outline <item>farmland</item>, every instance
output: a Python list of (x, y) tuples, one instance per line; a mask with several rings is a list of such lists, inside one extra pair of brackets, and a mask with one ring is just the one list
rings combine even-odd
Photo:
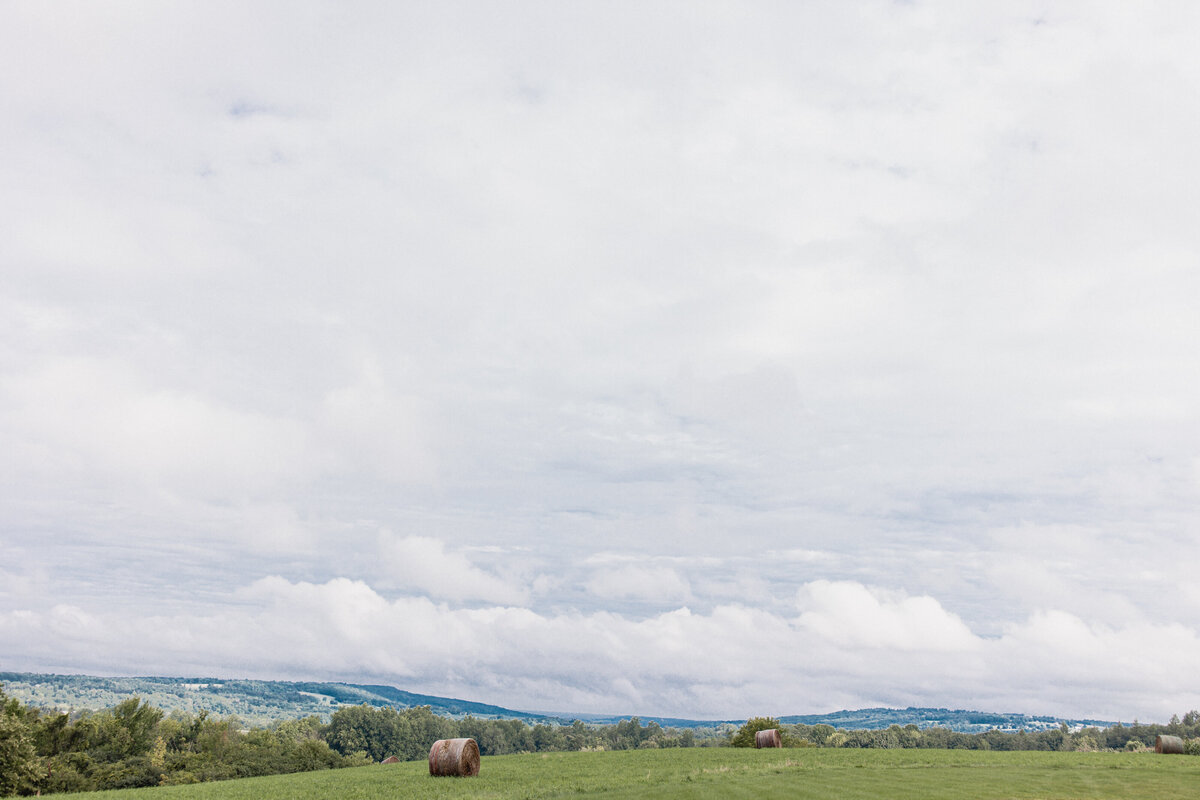
[(254, 800), (265, 796), (309, 800), (338, 797), (350, 800), (441, 798), (504, 800), (571, 797), (638, 798), (825, 798), (835, 796), (842, 800), (885, 798), (933, 800), (940, 798), (1016, 799), (1153, 797), (1159, 800), (1194, 798), (1200, 778), (1200, 759), (1140, 753), (1113, 753), (875, 750), (804, 748), (766, 751), (724, 748), (528, 754), (485, 758), (479, 777), (466, 779), (430, 778), (423, 761), (191, 785), (73, 795), (111, 800)]

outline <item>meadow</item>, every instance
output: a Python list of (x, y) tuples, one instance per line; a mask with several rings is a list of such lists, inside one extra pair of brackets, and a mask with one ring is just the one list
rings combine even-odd
[(70, 797), (112, 800), (256, 800), (263, 797), (299, 800), (338, 798), (349, 800), (452, 798), (488, 800), (534, 800), (554, 798), (809, 798), (925, 800), (973, 798), (978, 800), (1119, 799), (1146, 797), (1164, 800), (1195, 798), (1200, 786), (1200, 758), (1136, 753), (1013, 752), (916, 750), (699, 748), (605, 752), (572, 752), (484, 757), (480, 775), (474, 778), (431, 778), (423, 761), (180, 786), (75, 794)]

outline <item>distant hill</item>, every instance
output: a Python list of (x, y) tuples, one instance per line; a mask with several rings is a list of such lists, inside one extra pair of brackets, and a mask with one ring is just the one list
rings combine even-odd
[(168, 711), (179, 710), (195, 714), (203, 710), (222, 716), (235, 715), (248, 723), (265, 724), (275, 720), (316, 715), (326, 719), (338, 706), (366, 704), (377, 707), (403, 708), (428, 705), (435, 714), (453, 717), (469, 715), (484, 718), (520, 719), (532, 722), (560, 720), (483, 703), (411, 693), (385, 685), (359, 685), (335, 682), (295, 682), (228, 679), (205, 677), (107, 677), (0, 672), (0, 683), (7, 694), (31, 705), (66, 710), (96, 710), (113, 706), (134, 695), (157, 707)]
[[(377, 707), (405, 708), (428, 705), (434, 713), (455, 718), (470, 715), (481, 718), (516, 719), (530, 723), (567, 724), (576, 719), (599, 724), (613, 724), (631, 716), (525, 712), (477, 702), (412, 693), (387, 685), (362, 685), (337, 682), (297, 682), (187, 677), (108, 677), (0, 672), (0, 685), (8, 695), (35, 706), (65, 710), (96, 710), (112, 707), (134, 695), (165, 711), (179, 710), (195, 714), (205, 710), (217, 716), (235, 715), (249, 724), (264, 725), (276, 720), (315, 715), (327, 719), (339, 706), (365, 704)], [(924, 708), (891, 709), (872, 708), (818, 715), (792, 715), (778, 718), (785, 724), (828, 724), (840, 729), (884, 729), (892, 725), (947, 728), (969, 734), (990, 729), (1034, 731), (1057, 727), (1065, 721), (1070, 728), (1088, 725), (1107, 727), (1115, 723), (1097, 720), (1068, 720), (1045, 716)], [(745, 720), (697, 720), (667, 717), (641, 716), (642, 723), (655, 722), (666, 727), (707, 728), (741, 724)]]
[(919, 728), (940, 727), (966, 733), (978, 733), (993, 729), (1009, 732), (1024, 730), (1032, 732), (1059, 727), (1064, 722), (1071, 728), (1090, 726), (1103, 728), (1113, 726), (1114, 722), (1089, 719), (1064, 719), (1048, 716), (1033, 716), (1016, 713), (995, 713), (937, 708), (910, 708), (903, 709), (875, 708), (836, 712), (822, 715), (792, 715), (779, 718), (781, 722), (789, 724), (828, 724), (841, 729), (876, 730), (896, 725), (903, 726), (913, 724)]
[[(938, 708), (910, 708), (903, 709), (877, 708), (846, 710), (816, 715), (790, 715), (778, 717), (780, 723), (813, 725), (826, 724), (838, 729), (853, 730), (883, 730), (893, 725), (904, 726), (912, 724), (920, 728), (940, 727), (964, 733), (978, 733), (993, 729), (1009, 732), (1024, 730), (1031, 732), (1056, 728), (1065, 723), (1072, 729), (1090, 726), (1105, 728), (1117, 724), (1110, 721), (1087, 719), (1067, 719), (1048, 716), (1034, 716), (1016, 713), (996, 713)], [(722, 725), (740, 725), (746, 720), (703, 721), (673, 718), (642, 716), (642, 722), (654, 721), (666, 727), (714, 727)], [(612, 724), (630, 716), (585, 715), (567, 715), (568, 720), (578, 718), (586, 722)]]

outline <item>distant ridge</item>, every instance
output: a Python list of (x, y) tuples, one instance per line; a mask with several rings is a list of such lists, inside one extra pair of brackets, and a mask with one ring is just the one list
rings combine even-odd
[(530, 722), (559, 722), (556, 718), (471, 701), (412, 693), (384, 685), (361, 685), (336, 682), (297, 682), (201, 677), (109, 677), (7, 672), (0, 672), (0, 683), (6, 693), (26, 703), (48, 708), (96, 710), (113, 706), (134, 695), (165, 711), (179, 710), (195, 714), (203, 710), (219, 716), (234, 715), (251, 724), (266, 724), (272, 721), (316, 715), (327, 719), (339, 706), (365, 704), (377, 707), (405, 708), (428, 705), (435, 714), (452, 717), (471, 715), (483, 718), (519, 719)]
[(1009, 732), (1024, 730), (1031, 732), (1056, 728), (1065, 723), (1071, 728), (1091, 726), (1102, 728), (1113, 726), (1115, 722), (1090, 719), (1066, 719), (1049, 716), (1034, 716), (1017, 713), (993, 713), (976, 711), (910, 707), (905, 709), (871, 708), (852, 711), (846, 710), (820, 715), (792, 715), (778, 718), (785, 724), (826, 724), (843, 729), (872, 730), (884, 729), (893, 725), (905, 726), (911, 724), (919, 728), (940, 727), (966, 733), (978, 733), (993, 729)]
[[(66, 710), (97, 710), (114, 706), (134, 695), (167, 712), (178, 710), (196, 714), (203, 710), (219, 716), (235, 715), (250, 724), (264, 725), (276, 720), (316, 715), (326, 719), (341, 705), (364, 705), (400, 708), (428, 705), (435, 714), (457, 718), (468, 715), (484, 718), (523, 720), (528, 723), (567, 724), (576, 719), (597, 724), (612, 724), (636, 715), (614, 715), (526, 712), (484, 703), (408, 692), (391, 686), (374, 684), (364, 685), (339, 682), (299, 682), (193, 677), (108, 677), (10, 672), (0, 672), (0, 685), (8, 695), (31, 705)], [(1108, 727), (1116, 723), (1098, 720), (1073, 720), (1046, 716), (912, 707), (905, 709), (873, 708), (816, 715), (793, 715), (778, 717), (784, 724), (827, 724), (839, 729), (868, 730), (913, 724), (920, 728), (941, 727), (965, 733), (976, 733), (994, 728), (1006, 731), (1026, 730), (1031, 732), (1057, 727), (1064, 723), (1073, 728), (1085, 726)], [(746, 720), (705, 720), (637, 715), (643, 723), (656, 722), (665, 727), (711, 728), (726, 725), (739, 725)]]

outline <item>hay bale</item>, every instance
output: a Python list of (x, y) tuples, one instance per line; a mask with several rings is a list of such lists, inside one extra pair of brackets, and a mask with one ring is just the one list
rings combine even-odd
[(469, 738), (437, 740), (431, 748), (428, 759), (430, 776), (451, 776), (466, 777), (478, 775), (480, 765), (480, 755), (476, 740)]
[(1184, 743), (1181, 737), (1170, 735), (1157, 735), (1155, 742), (1155, 752), (1161, 754), (1184, 754)]
[(401, 763), (398, 757), (393, 755), (386, 758), (380, 763), (386, 765)]
[(755, 739), (755, 748), (781, 748), (782, 744), (779, 729), (769, 729), (756, 732)]

